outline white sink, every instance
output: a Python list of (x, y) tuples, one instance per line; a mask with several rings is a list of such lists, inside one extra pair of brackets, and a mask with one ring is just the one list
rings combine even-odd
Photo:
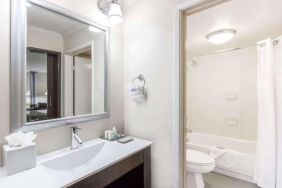
[(83, 143), (79, 149), (75, 150), (70, 150), (70, 147), (63, 148), (37, 157), (37, 165), (35, 168), (9, 176), (4, 176), (5, 170), (4, 168), (0, 168), (0, 187), (21, 187), (36, 188), (40, 187), (51, 188), (49, 187), (55, 188), (68, 187), (94, 174), (99, 172), (120, 161), (150, 146), (153, 142), (142, 140), (135, 137), (133, 141), (126, 144), (122, 144), (117, 142), (106, 141), (102, 139), (98, 138)]
[(89, 162), (94, 159), (97, 155), (102, 149), (105, 143), (105, 141), (102, 141), (88, 145), (82, 145), (81, 148), (74, 150), (70, 150), (62, 153), (53, 158), (41, 163), (41, 165), (49, 169), (54, 170), (67, 170), (71, 169), (76, 168)]

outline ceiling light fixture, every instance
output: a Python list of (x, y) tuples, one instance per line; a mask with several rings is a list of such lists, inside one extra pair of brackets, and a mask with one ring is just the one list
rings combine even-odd
[(223, 44), (229, 41), (233, 38), (236, 33), (236, 30), (232, 29), (221, 29), (223, 30), (219, 30), (209, 33), (207, 36), (207, 38), (211, 43), (216, 44)]
[(98, 3), (98, 7), (99, 9), (103, 14), (107, 15), (109, 22), (113, 23), (114, 24), (118, 24), (122, 23), (124, 19), (120, 4), (118, 0), (99, 0)]

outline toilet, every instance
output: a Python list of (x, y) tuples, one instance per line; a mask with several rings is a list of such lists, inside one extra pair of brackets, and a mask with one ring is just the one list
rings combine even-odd
[(187, 188), (204, 188), (204, 183), (203, 179), (202, 174), (210, 172), (214, 170), (215, 166), (215, 159), (206, 154), (205, 153), (190, 149), (187, 149), (186, 152), (186, 161), (187, 181)]

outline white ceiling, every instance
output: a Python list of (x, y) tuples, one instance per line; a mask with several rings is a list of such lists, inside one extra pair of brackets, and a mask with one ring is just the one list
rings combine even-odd
[(78, 32), (88, 27), (87, 25), (82, 23), (60, 15), (44, 9), (33, 5), (32, 6), (27, 8), (27, 14), (28, 26), (36, 27), (55, 32), (64, 36), (68, 35), (72, 33)]
[[(192, 15), (188, 16), (187, 21), (188, 52), (190, 56), (196, 56), (214, 52), (215, 51), (246, 46), (251, 44), (255, 44), (256, 42), (264, 39), (270, 37), (274, 38), (282, 34), (282, 0), (232, 0)], [(213, 31), (224, 28), (233, 28), (237, 30), (237, 33), (233, 39), (227, 43), (222, 45), (217, 45), (209, 43), (206, 37), (207, 34)]]

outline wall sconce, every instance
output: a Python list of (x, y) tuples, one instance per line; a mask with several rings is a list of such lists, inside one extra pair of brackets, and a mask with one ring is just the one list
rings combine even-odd
[(118, 0), (99, 0), (98, 3), (98, 7), (100, 11), (108, 17), (109, 22), (113, 23), (114, 24), (118, 24), (122, 23), (124, 19), (123, 16), (120, 4)]

